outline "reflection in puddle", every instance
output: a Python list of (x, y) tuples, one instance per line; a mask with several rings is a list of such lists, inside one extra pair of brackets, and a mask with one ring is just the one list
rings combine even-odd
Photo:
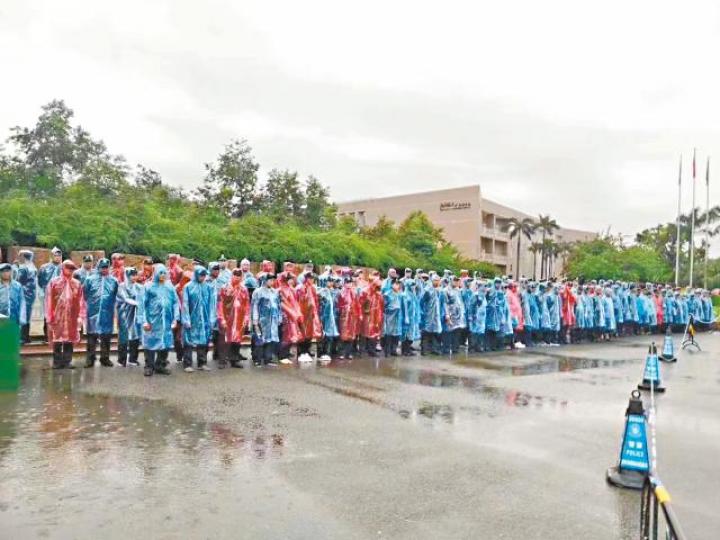
[[(77, 390), (92, 375), (79, 370), (63, 373), (38, 369), (34, 365), (26, 373), (19, 393), (0, 393), (0, 508), (8, 511), (3, 516), (3, 531), (26, 531), (26, 537), (45, 536), (44, 529), (58, 523), (69, 527), (66, 516), (83, 515), (83, 525), (91, 530), (106, 523), (102, 509), (110, 507), (112, 512), (142, 501), (161, 507), (191, 495), (188, 490), (209, 493), (215, 488), (233, 491), (241, 475), (232, 473), (237, 470), (246, 476), (258, 464), (283, 457), (287, 444), (284, 434), (266, 432), (261, 428), (245, 435), (223, 424), (198, 422), (159, 403), (147, 400), (88, 395)], [(87, 512), (87, 508), (98, 508), (97, 516)], [(226, 510), (233, 510), (229, 501)]]

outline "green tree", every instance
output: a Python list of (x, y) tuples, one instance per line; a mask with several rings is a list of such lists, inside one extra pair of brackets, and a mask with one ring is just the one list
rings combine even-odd
[(252, 154), (252, 150), (245, 139), (233, 140), (227, 145), (214, 163), (205, 163), (207, 172), (202, 186), (198, 188), (197, 193), (198, 199), (207, 206), (213, 206), (219, 209), (229, 217), (241, 217), (249, 211), (256, 195), (258, 164)]
[(330, 202), (330, 192), (328, 188), (321, 183), (318, 179), (311, 175), (307, 179), (304, 186), (305, 198), (305, 207), (303, 213), (302, 219), (308, 226), (317, 228), (328, 229), (336, 222), (337, 206)]
[(517, 237), (516, 272), (516, 276), (520, 278), (520, 266), (521, 244), (522, 238), (523, 236), (529, 240), (532, 240), (532, 236), (535, 230), (535, 223), (533, 219), (529, 218), (513, 218), (508, 219), (507, 226), (507, 230), (511, 239)]
[(296, 218), (302, 218), (305, 205), (305, 196), (297, 173), (286, 170), (282, 171), (274, 169), (268, 173), (268, 178), (257, 199), (258, 210), (279, 220), (286, 220)]

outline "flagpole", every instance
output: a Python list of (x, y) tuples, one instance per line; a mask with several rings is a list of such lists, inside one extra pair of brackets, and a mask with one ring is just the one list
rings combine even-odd
[(681, 207), (682, 189), (681, 191), (682, 177), (682, 156), (681, 154), (679, 165), (678, 188), (678, 208), (676, 224), (676, 250), (675, 273), (675, 287), (679, 286), (679, 274), (680, 260), (681, 238), (680, 231)]
[(690, 254), (689, 277), (689, 288), (693, 288), (693, 277), (694, 255), (694, 238), (695, 216), (695, 204), (696, 200), (695, 196), (696, 192), (696, 149), (693, 150), (693, 162), (692, 197), (691, 220), (690, 243)]
[(710, 159), (708, 155), (706, 166), (706, 209), (705, 232), (705, 244), (703, 288), (707, 290), (707, 282), (708, 262), (710, 245), (709, 242), (709, 237), (710, 217), (709, 212), (710, 208), (709, 203), (709, 167)]

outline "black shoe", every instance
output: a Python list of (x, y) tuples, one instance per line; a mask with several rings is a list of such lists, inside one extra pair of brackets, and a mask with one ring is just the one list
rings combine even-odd
[(235, 362), (231, 363), (231, 365), (232, 368), (237, 368), (242, 369), (245, 367), (239, 362)]
[(140, 365), (138, 361), (129, 361), (129, 364), (135, 367), (138, 367)]
[(65, 368), (65, 366), (59, 365), (52, 365), (52, 369), (55, 370), (60, 370)]
[(170, 370), (166, 367), (164, 366), (160, 366), (162, 367), (156, 367), (154, 370), (155, 373), (162, 375), (169, 375), (171, 374)]
[(91, 360), (86, 360), (85, 365), (84, 363), (84, 368), (90, 368), (94, 367), (95, 362)]
[(241, 354), (238, 354), (239, 359), (242, 361), (248, 360), (247, 359), (247, 358)]
[(146, 366), (144, 369), (144, 376), (149, 377), (153, 375), (154, 371), (150, 366)]
[(255, 367), (261, 367), (262, 365), (263, 364), (259, 361), (253, 361), (254, 368)]
[(225, 362), (218, 362), (218, 369), (225, 369), (227, 367), (227, 363)]
[(101, 366), (106, 367), (113, 367), (114, 365), (114, 364), (111, 360), (107, 359), (102, 359), (101, 357), (100, 362)]
[[(122, 366), (122, 367), (126, 367), (127, 362), (123, 360), (118, 360), (118, 364)], [(101, 359), (101, 363), (102, 365), (102, 361)]]

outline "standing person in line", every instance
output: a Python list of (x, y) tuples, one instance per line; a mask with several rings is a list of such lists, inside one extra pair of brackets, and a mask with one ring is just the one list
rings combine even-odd
[(470, 347), (473, 352), (481, 353), (485, 351), (485, 336), (486, 314), (487, 303), (486, 296), (485, 285), (476, 278), (471, 288), (473, 292), (472, 296), (468, 305), (469, 307), (468, 322), (470, 334)]
[(290, 359), (290, 351), (292, 346), (298, 344), (304, 339), (300, 327), (303, 322), (303, 316), (296, 296), (294, 282), (295, 280), (292, 263), (285, 263), (286, 270), (281, 274), (278, 280), (279, 283), (278, 290), (282, 315), (279, 333), (280, 335), (281, 343), (278, 355), (281, 364), (288, 364), (292, 363)]
[(258, 288), (258, 279), (254, 276), (250, 270), (250, 262), (247, 258), (243, 258), (240, 264), (240, 269), (242, 273), (242, 277), (243, 283), (248, 292), (250, 299), (252, 296), (254, 290)]
[(126, 366), (128, 362), (132, 366), (139, 366), (139, 346), (142, 333), (142, 313), (139, 307), (142, 303), (144, 288), (139, 282), (139, 275), (136, 268), (131, 267), (125, 270), (127, 275), (125, 282), (119, 285), (117, 297), (118, 332), (118, 363), (122, 366)]
[(75, 279), (79, 280), (81, 284), (84, 284), (85, 280), (90, 276), (93, 271), (93, 267), (94, 259), (91, 254), (87, 254), (83, 256), (81, 268), (76, 271), (74, 275)]
[(302, 339), (298, 346), (298, 361), (307, 363), (312, 362), (312, 358), (310, 354), (311, 345), (313, 340), (319, 341), (323, 334), (322, 327), (319, 315), (319, 302), (317, 290), (315, 286), (316, 276), (312, 271), (308, 271), (303, 274), (304, 278), (302, 284), (298, 285), (296, 290), (296, 294), (302, 317), (300, 328), (302, 335)]
[(365, 341), (365, 349), (368, 355), (372, 357), (377, 356), (377, 346), (383, 332), (384, 304), (383, 296), (380, 289), (381, 283), (379, 278), (375, 277), (362, 292), (360, 296), (360, 301), (362, 316), (362, 336)]
[(405, 321), (402, 332), (402, 344), (401, 349), (403, 356), (410, 357), (415, 356), (413, 349), (413, 342), (421, 340), (420, 329), (420, 301), (417, 292), (417, 284), (415, 279), (406, 277), (403, 283), (403, 291), (402, 293), (403, 307), (405, 314)]
[[(58, 247), (53, 247), (51, 251), (51, 260), (40, 267), (37, 280), (39, 289), (43, 299), (47, 287), (52, 279), (61, 275), (62, 269), (62, 252)], [(50, 342), (47, 325), (47, 318), (44, 322), (43, 332), (46, 342)]]
[(258, 367), (264, 365), (272, 368), (277, 365), (274, 361), (274, 355), (280, 340), (278, 332), (281, 315), (279, 295), (275, 287), (276, 275), (269, 271), (263, 273), (259, 279), (260, 287), (254, 292), (251, 302), (251, 318), (253, 329), (253, 353), (254, 365)]
[(110, 344), (113, 331), (116, 300), (119, 284), (115, 277), (110, 274), (110, 261), (103, 258), (98, 261), (97, 271), (88, 277), (83, 284), (83, 294), (86, 305), (86, 312), (87, 322), (85, 327), (87, 335), (87, 347), (85, 368), (89, 368), (94, 366), (96, 358), (96, 349), (98, 341), (100, 342), (100, 364), (105, 367), (110, 367), (114, 365), (110, 358)]
[(446, 288), (441, 295), (441, 303), (444, 309), (444, 318), (442, 352), (445, 354), (457, 354), (459, 350), (460, 335), (466, 324), (464, 304), (459, 287), (460, 282), (460, 278), (454, 275), (449, 278)]
[(19, 252), (20, 262), (18, 273), (17, 280), (23, 290), (23, 294), (25, 302), (24, 322), (21, 328), (21, 339), (23, 344), (30, 343), (30, 327), (33, 309), (37, 293), (37, 270), (33, 262), (34, 254), (31, 250), (22, 250)]
[(404, 305), (402, 290), (402, 285), (399, 279), (394, 279), (391, 284), (391, 288), (383, 294), (383, 304), (384, 308), (383, 317), (383, 334), (384, 341), (383, 346), (384, 356), (398, 356), (398, 346), (403, 327), (409, 323)]
[(78, 280), (73, 278), (73, 273), (78, 267), (70, 260), (65, 260), (62, 264), (62, 270), (60, 275), (53, 278), (47, 286), (45, 297), (45, 319), (47, 323), (48, 339), (53, 345), (53, 369), (72, 369), (73, 345), (81, 340), (79, 329), (85, 316), (85, 303), (83, 295), (83, 288)]
[[(185, 353), (184, 355), (185, 349), (183, 337), (183, 324), (178, 324), (174, 331), (174, 350), (176, 357), (176, 362), (180, 363), (184, 361)], [(180, 308), (182, 311), (183, 295), (185, 286), (192, 281), (193, 275), (193, 271), (183, 271), (179, 281), (176, 285), (174, 285), (177, 296), (180, 303)]]
[(325, 285), (318, 290), (319, 312), (323, 335), (320, 344), (320, 360), (324, 362), (330, 362), (332, 358), (336, 353), (336, 341), (339, 336), (337, 302), (339, 297), (337, 293), (336, 286), (339, 280), (329, 274), (325, 281)]
[(421, 330), (422, 334), (421, 349), (421, 355), (425, 356), (429, 354), (436, 355), (440, 355), (440, 337), (442, 330), (442, 323), (444, 316), (440, 295), (442, 294), (440, 287), (440, 276), (434, 273), (431, 280), (432, 285), (424, 290), (423, 294), (420, 299), (420, 303), (422, 316), (422, 323)]
[(219, 272), (218, 279), (223, 286), (220, 288), (227, 286), (230, 282), (232, 276), (232, 272), (228, 268), (228, 262), (223, 253), (218, 260), (219, 268)]
[(343, 279), (343, 286), (338, 298), (337, 309), (338, 307), (339, 337), (341, 341), (340, 359), (353, 359), (353, 344), (360, 331), (361, 315), (361, 308), (359, 299), (351, 276), (348, 268)]
[(168, 355), (173, 346), (174, 338), (173, 330), (179, 325), (180, 315), (180, 303), (175, 289), (170, 282), (168, 271), (164, 265), (158, 264), (154, 271), (152, 281), (146, 284), (143, 290), (141, 309), (143, 325), (142, 339), (145, 358), (144, 376), (151, 376), (156, 373), (163, 375), (171, 375), (168, 366)]
[[(222, 280), (221, 262), (212, 262), (209, 266), (209, 275), (206, 281), (213, 291), (215, 298), (215, 305), (217, 306), (221, 290), (230, 282)], [(218, 362), (227, 355), (226, 346), (223, 333), (220, 331), (216, 317), (211, 340), (213, 347), (213, 360)]]
[(148, 285), (152, 284), (153, 280), (154, 271), (154, 267), (152, 258), (145, 258), (142, 263), (142, 269), (138, 276), (138, 283), (141, 285)]
[(22, 328), (23, 328), (26, 322), (26, 311), (25, 298), (22, 287), (12, 276), (12, 265), (3, 262), (0, 266), (0, 315), (8, 317)]
[(250, 314), (250, 297), (248, 291), (243, 282), (243, 271), (239, 268), (232, 270), (232, 276), (228, 285), (220, 290), (217, 308), (218, 327), (223, 336), (223, 340), (227, 346), (226, 353), (220, 356), (218, 360), (218, 368), (223, 369), (227, 366), (227, 359), (233, 368), (244, 368), (241, 362), (244, 358), (239, 354), (245, 332), (249, 328)]
[(209, 345), (212, 339), (212, 332), (216, 322), (217, 310), (215, 291), (211, 285), (206, 282), (208, 274), (207, 269), (199, 265), (194, 268), (192, 281), (183, 288), (183, 299), (181, 309), (181, 318), (183, 329), (183, 338), (184, 354), (183, 358), (184, 370), (187, 374), (194, 371), (192, 364), (192, 352), (196, 351), (198, 371), (210, 371), (207, 361), (207, 356)]

